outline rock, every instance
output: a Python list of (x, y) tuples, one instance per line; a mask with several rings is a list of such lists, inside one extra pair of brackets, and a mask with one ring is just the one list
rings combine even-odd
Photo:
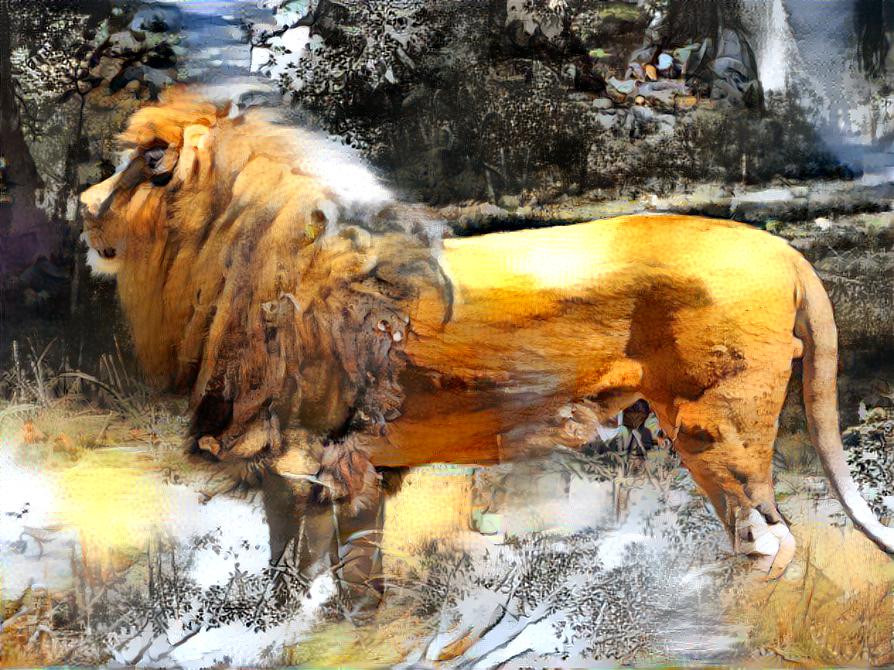
[(182, 24), (182, 17), (180, 11), (176, 7), (153, 4), (138, 10), (131, 22), (130, 26), (131, 30), (145, 31), (156, 33), (180, 31)]
[(641, 105), (636, 105), (631, 108), (631, 112), (638, 123), (645, 125), (651, 123), (654, 118), (654, 113), (651, 108)]
[[(763, 102), (763, 93), (758, 76), (757, 64), (750, 46), (744, 36), (732, 29), (723, 29), (715, 50), (711, 40), (705, 40), (697, 56), (699, 63), (692, 72), (693, 75), (709, 84), (711, 89), (710, 99), (734, 107), (760, 107)], [(713, 48), (713, 58), (708, 57)], [(687, 73), (691, 70), (687, 64)]]
[(628, 98), (632, 98), (636, 96), (638, 82), (633, 79), (618, 79), (614, 77), (610, 77), (606, 83), (606, 93), (610, 99), (617, 103), (622, 103), (626, 102)]
[(742, 192), (736, 194), (733, 198), (731, 204), (731, 216), (737, 220), (752, 223), (763, 223), (770, 219), (776, 219), (782, 221), (804, 220), (807, 214), (807, 198), (797, 198), (789, 188), (770, 188), (758, 191)]
[(109, 88), (110, 92), (114, 93), (126, 87), (130, 90), (134, 90), (140, 88), (140, 83), (144, 77), (144, 67), (137, 65), (132, 65), (113, 77), (109, 83)]
[(645, 78), (649, 81), (656, 81), (658, 78), (658, 72), (655, 66), (648, 63), (644, 68), (645, 74)]
[(647, 77), (646, 72), (643, 66), (638, 63), (631, 63), (628, 67), (625, 76), (626, 79), (631, 79), (639, 81), (644, 81)]
[(595, 115), (594, 118), (595, 122), (603, 129), (608, 130), (615, 128), (619, 124), (622, 119), (619, 115), (613, 112), (603, 112)]
[(670, 76), (674, 74), (674, 59), (669, 53), (662, 53), (657, 57), (656, 70), (664, 76)]
[(578, 91), (574, 91), (567, 94), (566, 99), (568, 102), (585, 103), (590, 104), (592, 100), (592, 94), (590, 93)]
[(677, 95), (674, 100), (675, 108), (678, 112), (685, 112), (694, 109), (698, 103), (698, 99), (696, 96), (688, 95), (682, 95), (684, 96)]
[(121, 62), (117, 59), (106, 57), (102, 57), (97, 66), (91, 69), (90, 72), (91, 76), (99, 77), (105, 80), (110, 80), (120, 72)]
[(612, 77), (607, 80), (608, 86), (619, 93), (630, 95), (636, 91), (637, 87), (637, 82), (634, 80), (622, 80)]
[(682, 77), (686, 77), (695, 72), (701, 63), (699, 57), (702, 44), (694, 43), (677, 49), (672, 52), (675, 60), (680, 65)]
[(600, 97), (592, 100), (592, 106), (596, 109), (605, 110), (613, 108), (613, 102), (608, 98)]
[(676, 91), (669, 89), (663, 90), (641, 90), (642, 98), (651, 106), (660, 108), (665, 110), (672, 111), (675, 109), (675, 100), (677, 95)]
[(629, 63), (637, 63), (643, 65), (653, 61), (657, 52), (657, 47), (653, 46), (649, 46), (638, 49), (629, 56)]
[(677, 118), (672, 114), (656, 114), (654, 118), (655, 123), (657, 123), (659, 132), (669, 135), (673, 133), (676, 126)]
[(118, 50), (129, 51), (136, 51), (142, 48), (142, 43), (132, 31), (128, 30), (124, 30), (110, 35), (110, 41)]
[(177, 57), (172, 48), (164, 42), (157, 45), (151, 53), (147, 55), (144, 61), (148, 67), (158, 69), (167, 69), (175, 67), (177, 63)]
[(176, 73), (171, 70), (161, 70), (152, 68), (148, 68), (145, 70), (144, 77), (145, 81), (150, 82), (161, 90), (173, 84), (176, 80)]
[(500, 197), (499, 202), (500, 207), (509, 210), (513, 210), (518, 208), (520, 203), (520, 197), (517, 195), (504, 195)]

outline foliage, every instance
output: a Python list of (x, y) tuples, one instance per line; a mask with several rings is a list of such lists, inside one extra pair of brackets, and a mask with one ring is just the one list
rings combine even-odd
[[(670, 93), (643, 101), (641, 95), (613, 101), (605, 82), (629, 77), (627, 57), (642, 44), (651, 16), (661, 18), (665, 37), (654, 36), (656, 43), (676, 45), (687, 41), (668, 27), (687, 15), (731, 26), (735, 2), (721, 10), (702, 2), (690, 12), (686, 2), (640, 7), (622, 3), (530, 1), (357, 3), (314, 1), (303, 21), (283, 24), (278, 31), (255, 29), (253, 43), (271, 48), (271, 60), (263, 70), (278, 81), (284, 93), (319, 123), (394, 172), (398, 181), (435, 203), (472, 197), (494, 201), (506, 194), (521, 194), (524, 203), (595, 188), (615, 189), (626, 195), (644, 187), (661, 193), (703, 179), (764, 181), (774, 176), (827, 176), (835, 172), (835, 161), (819, 149), (818, 139), (793, 102), (774, 101), (767, 115), (701, 106), (676, 109)], [(308, 30), (308, 42), (301, 53), (285, 53), (273, 39), (291, 30)], [(670, 79), (656, 83), (688, 95), (687, 83)], [(699, 24), (698, 35), (709, 29)]]
[(865, 404), (861, 403), (859, 415), (860, 423), (845, 430), (843, 436), (849, 466), (864, 498), (866, 498), (876, 515), (882, 518), (891, 518), (894, 514), (894, 412), (889, 404), (883, 407), (867, 408)]
[[(710, 580), (694, 590), (678, 588), (684, 564), (680, 557), (637, 543), (628, 544), (616, 567), (607, 568), (601, 561), (600, 549), (605, 538), (600, 530), (587, 530), (569, 535), (534, 533), (521, 537), (508, 537), (503, 544), (477, 557), (444, 543), (431, 543), (424, 552), (420, 570), (410, 574), (410, 580), (419, 580), (417, 613), (427, 615), (439, 614), (443, 623), (453, 630), (484, 627), (481, 639), (473, 648), (478, 655), (464, 655), (464, 662), (495, 662), (495, 653), (516, 641), (537, 639), (539, 647), (530, 651), (575, 659), (613, 659), (626, 661), (663, 654), (664, 628), (696, 593), (714, 588)], [(538, 633), (526, 638), (526, 630), (538, 626)]]

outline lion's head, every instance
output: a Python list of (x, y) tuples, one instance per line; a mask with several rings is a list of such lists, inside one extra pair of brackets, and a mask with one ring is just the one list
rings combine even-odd
[[(84, 239), (88, 246), (88, 263), (98, 275), (115, 275), (128, 258), (138, 257), (145, 247), (162, 234), (200, 228), (230, 205), (254, 204), (262, 195), (272, 208), (283, 209), (288, 198), (301, 194), (301, 207), (294, 213), (310, 217), (313, 228), (338, 215), (338, 208), (379, 208), (391, 198), (388, 192), (351, 151), (314, 134), (280, 124), (271, 111), (258, 109), (235, 115), (230, 102), (219, 104), (203, 98), (201, 94), (179, 86), (164, 94), (160, 104), (144, 108), (133, 115), (126, 130), (118, 138), (125, 157), (115, 175), (83, 192), (81, 198), (85, 215)], [(247, 169), (253, 179), (243, 176)]]
[(402, 345), (414, 296), (441, 281), (426, 235), (407, 234), (408, 222), (386, 214), (391, 196), (354, 153), (310, 132), (288, 126), (270, 111), (251, 109), (244, 112), (207, 100), (195, 91), (181, 88), (170, 91), (159, 104), (136, 111), (120, 139), (126, 158), (117, 174), (82, 193), (88, 260), (95, 273), (115, 276), (122, 306), (131, 326), (136, 352), (148, 375), (160, 384), (191, 392), (195, 436), (212, 438), (228, 449), (250, 432), (253, 446), (244, 446), (247, 453), (276, 442), (276, 427), (299, 411), (304, 426), (334, 434), (349, 425), (386, 416), (399, 402), (393, 353)]

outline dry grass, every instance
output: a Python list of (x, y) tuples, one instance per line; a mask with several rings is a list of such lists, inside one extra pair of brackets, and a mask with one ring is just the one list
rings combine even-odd
[(815, 449), (806, 433), (795, 433), (786, 435), (781, 435), (776, 439), (774, 457), (774, 468), (786, 475), (815, 475), (822, 474), (822, 467)]
[(0, 611), (3, 621), (3, 627), (0, 633), (0, 667), (36, 667), (58, 662), (60, 655), (55, 633), (52, 629), (52, 614), (54, 603), (48, 594), (43, 589), (28, 589), (20, 598), (12, 602), (3, 602)]
[(892, 636), (894, 629), (894, 564), (858, 531), (831, 527), (824, 523), (798, 525), (793, 528), (800, 547), (798, 556), (782, 579), (770, 583), (751, 576), (740, 586), (733, 599), (732, 617), (745, 620), (751, 627), (749, 643), (752, 648), (775, 656), (777, 662), (814, 667), (827, 666), (880, 666), (894, 663)]
[[(894, 664), (894, 564), (858, 532), (834, 528), (823, 518), (793, 526), (799, 545), (798, 557), (783, 579), (768, 583), (755, 576), (735, 584), (730, 593), (729, 619), (748, 625), (748, 647), (759, 652), (754, 664), (825, 666)], [(178, 449), (184, 427), (174, 403), (148, 396), (108, 358), (98, 377), (89, 379), (50, 365), (48, 353), (31, 348), (19, 352), (17, 369), (2, 375), (7, 387), (7, 403), (0, 402), (0, 439), (21, 445), (29, 466), (57, 474), (97, 462), (110, 468), (129, 466), (165, 479), (178, 476), (195, 481), (197, 474)], [(385, 538), (386, 572), (405, 585), (371, 620), (358, 628), (346, 622), (322, 623), (298, 645), (285, 649), (283, 664), (323, 667), (382, 667), (401, 662), (433, 633), (433, 621), (411, 614), (413, 584), (397, 579), (418, 563), (423, 540), (468, 533), (471, 479), (466, 473), (444, 470), (410, 474), (401, 493), (391, 501)], [(43, 666), (60, 662), (60, 650), (72, 644), (57, 627), (63, 593), (52, 597), (36, 591), (25, 594), (21, 602), (2, 602), (4, 625), (0, 634), (0, 667)], [(810, 507), (803, 483), (820, 469), (813, 449), (803, 436), (781, 437), (777, 444), (777, 476), (786, 497), (785, 507)], [(660, 480), (656, 485), (665, 490), (670, 483)]]
[(385, 606), (372, 620), (361, 626), (354, 626), (348, 622), (328, 623), (320, 625), (299, 644), (284, 650), (283, 665), (325, 668), (370, 668), (391, 667), (403, 661), (423, 640), (432, 634), (432, 623), (407, 613), (406, 609)]

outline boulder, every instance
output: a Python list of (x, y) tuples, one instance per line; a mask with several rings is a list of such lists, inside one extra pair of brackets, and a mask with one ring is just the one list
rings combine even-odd
[(712, 39), (705, 39), (696, 55), (691, 50), (686, 56), (687, 61), (684, 68), (687, 73), (709, 86), (711, 99), (724, 106), (756, 108), (763, 105), (763, 93), (758, 76), (757, 64), (753, 51), (744, 36), (738, 31), (731, 29), (724, 29), (715, 45)]
[(119, 51), (137, 51), (141, 49), (143, 45), (137, 34), (130, 30), (123, 30), (110, 35), (111, 44)]
[(619, 79), (611, 76), (607, 81), (606, 92), (610, 99), (617, 103), (624, 103), (629, 98), (634, 98), (637, 94), (638, 81), (631, 79)]
[(596, 114), (592, 117), (598, 126), (605, 130), (609, 130), (613, 129), (619, 125), (624, 118), (613, 110), (608, 110)]
[(156, 33), (180, 31), (182, 25), (182, 16), (179, 9), (168, 5), (152, 4), (143, 7), (136, 12), (130, 24), (131, 30), (142, 31)]
[(677, 96), (677, 92), (671, 89), (665, 89), (663, 90), (640, 90), (640, 94), (650, 106), (659, 108), (664, 110), (675, 111), (675, 101)]

